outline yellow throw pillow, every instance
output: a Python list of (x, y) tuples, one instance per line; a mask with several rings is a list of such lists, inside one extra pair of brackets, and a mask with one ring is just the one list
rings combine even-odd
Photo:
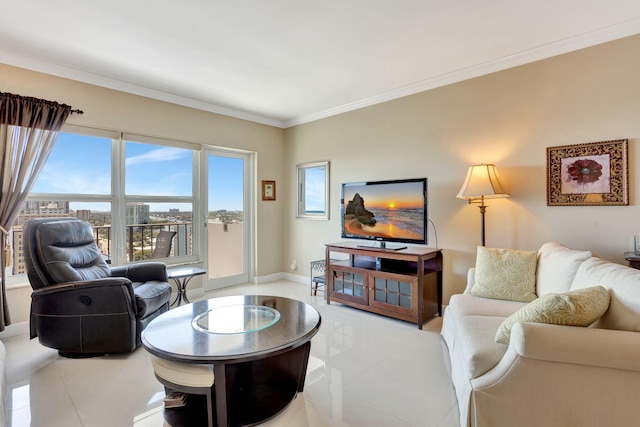
[(535, 291), (537, 259), (537, 252), (508, 249), (489, 248), (478, 246), (476, 259), (475, 282), (471, 290), (472, 295), (488, 298), (525, 302), (531, 302), (537, 298)]
[(549, 293), (526, 305), (507, 318), (498, 329), (495, 339), (498, 343), (509, 344), (511, 328), (516, 322), (523, 322), (544, 323), (561, 325), (587, 327), (604, 315), (608, 309), (610, 301), (610, 295), (607, 289), (601, 286), (597, 286), (561, 293)]

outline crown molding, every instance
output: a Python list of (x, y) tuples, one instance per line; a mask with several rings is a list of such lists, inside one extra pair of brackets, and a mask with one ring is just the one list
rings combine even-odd
[(287, 128), (315, 121), (448, 85), (567, 53), (630, 36), (640, 34), (640, 18), (635, 18), (621, 23), (533, 48), (500, 58), (460, 69), (397, 88), (386, 92), (319, 112), (286, 120), (281, 120), (270, 117), (166, 92), (127, 82), (19, 55), (11, 52), (0, 50), (0, 62), (17, 67), (86, 83), (200, 110), (280, 128)]
[(638, 34), (640, 34), (640, 17), (625, 22), (544, 45), (523, 51), (494, 60), (460, 69), (427, 79), (370, 97), (320, 112), (291, 119), (284, 123), (285, 128), (296, 126), (378, 104), (455, 83), (545, 59)]
[(284, 128), (284, 122), (273, 118), (207, 102), (171, 93), (158, 90), (92, 73), (87, 72), (16, 54), (8, 51), (0, 50), (0, 62), (9, 65), (59, 77), (94, 85), (131, 94), (137, 95), (200, 110), (280, 128)]

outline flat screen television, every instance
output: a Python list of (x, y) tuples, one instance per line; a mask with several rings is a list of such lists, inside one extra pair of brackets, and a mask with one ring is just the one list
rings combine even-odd
[(351, 183), (342, 184), (341, 202), (342, 208), (342, 238), (362, 239), (381, 242), (376, 246), (388, 249), (404, 249), (406, 245), (393, 244), (394, 242), (414, 244), (428, 244), (427, 215), (427, 178), (412, 179)]

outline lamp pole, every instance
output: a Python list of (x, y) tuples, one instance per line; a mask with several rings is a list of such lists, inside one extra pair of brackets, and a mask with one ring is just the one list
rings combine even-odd
[(487, 206), (484, 203), (484, 196), (481, 196), (481, 203), (479, 207), (481, 216), (481, 244), (484, 248), (485, 244), (485, 214)]

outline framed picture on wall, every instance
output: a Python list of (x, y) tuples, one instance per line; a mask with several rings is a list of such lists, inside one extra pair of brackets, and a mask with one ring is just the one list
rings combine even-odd
[(276, 199), (276, 182), (274, 181), (263, 180), (262, 183), (262, 200), (265, 201), (275, 201)]
[(547, 206), (572, 206), (629, 205), (628, 174), (628, 139), (617, 140), (553, 147), (547, 147)]

